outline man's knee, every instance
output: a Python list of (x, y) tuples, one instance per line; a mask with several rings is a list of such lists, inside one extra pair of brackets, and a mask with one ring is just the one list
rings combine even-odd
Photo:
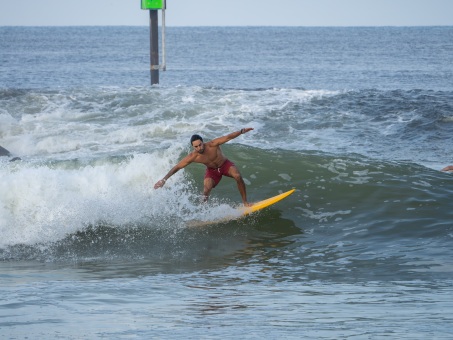
[(233, 177), (237, 182), (242, 183), (244, 182), (242, 176), (239, 174)]
[(243, 178), (240, 172), (238, 171), (236, 171), (235, 175), (233, 177), (236, 181), (241, 183), (245, 182), (243, 180)]

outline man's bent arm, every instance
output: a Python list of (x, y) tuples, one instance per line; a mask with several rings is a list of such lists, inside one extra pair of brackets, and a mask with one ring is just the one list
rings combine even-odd
[(169, 178), (181, 169), (185, 167), (191, 163), (192, 162), (191, 155), (187, 156), (176, 165), (165, 175), (163, 179), (159, 180), (154, 186), (154, 190), (155, 189), (161, 188), (165, 184), (167, 179)]

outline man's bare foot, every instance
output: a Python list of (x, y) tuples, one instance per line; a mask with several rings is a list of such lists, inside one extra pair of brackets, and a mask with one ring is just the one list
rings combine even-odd
[(254, 204), (253, 203), (245, 202), (243, 203), (245, 207), (250, 207)]

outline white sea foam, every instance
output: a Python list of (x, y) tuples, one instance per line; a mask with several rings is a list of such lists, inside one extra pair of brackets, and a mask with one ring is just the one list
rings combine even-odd
[[(30, 244), (57, 240), (90, 224), (95, 224), (101, 221), (111, 225), (122, 225), (138, 223), (158, 217), (166, 213), (175, 214), (174, 204), (191, 204), (187, 195), (180, 194), (187, 188), (181, 179), (182, 173), (175, 175), (170, 185), (158, 190), (152, 189), (153, 185), (169, 168), (168, 157), (160, 157), (156, 154), (141, 154), (117, 163), (109, 161), (91, 165), (75, 165), (65, 162), (54, 165), (50, 164), (2, 163), (0, 189), (0, 228), (2, 236), (0, 247), (18, 243)], [(173, 155), (174, 151), (166, 150)]]

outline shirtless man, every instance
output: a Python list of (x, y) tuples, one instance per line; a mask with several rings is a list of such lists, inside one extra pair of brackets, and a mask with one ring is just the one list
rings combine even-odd
[(194, 150), (190, 154), (185, 157), (166, 174), (164, 178), (160, 180), (154, 185), (154, 189), (161, 188), (171, 176), (181, 169), (194, 162), (203, 164), (207, 167), (204, 179), (204, 200), (207, 200), (211, 191), (220, 181), (223, 176), (231, 177), (235, 179), (244, 205), (249, 207), (251, 204), (247, 202), (246, 188), (242, 177), (239, 171), (235, 165), (225, 157), (219, 146), (249, 131), (253, 130), (253, 128), (244, 128), (239, 131), (214, 139), (208, 142), (204, 143), (202, 137), (194, 134), (191, 138), (191, 143)]

